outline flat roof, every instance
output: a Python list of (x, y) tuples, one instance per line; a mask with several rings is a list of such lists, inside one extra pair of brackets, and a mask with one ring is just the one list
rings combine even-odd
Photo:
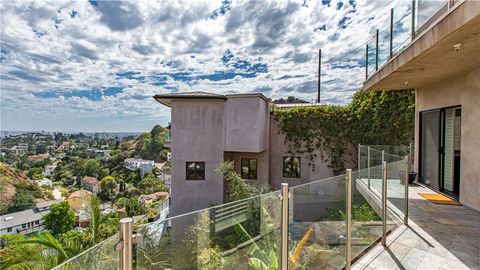
[(261, 93), (256, 93), (254, 92), (250, 93), (230, 94), (224, 95), (205, 92), (199, 91), (192, 92), (182, 92), (167, 94), (161, 94), (153, 96), (154, 99), (165, 106), (170, 107), (172, 100), (179, 99), (196, 99), (200, 100), (209, 99), (216, 99), (225, 100), (229, 98), (239, 98), (258, 97), (268, 101), (268, 99)]
[(224, 100), (228, 98), (224, 95), (216, 94), (205, 92), (199, 91), (195, 91), (193, 92), (182, 92), (167, 94), (161, 94), (153, 96), (154, 99), (160, 103), (168, 107), (172, 106), (171, 105), (171, 101), (174, 99), (222, 99)]

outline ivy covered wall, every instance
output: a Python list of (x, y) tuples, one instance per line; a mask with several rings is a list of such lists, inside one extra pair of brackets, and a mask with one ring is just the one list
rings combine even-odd
[(367, 145), (377, 144), (386, 145), (408, 145), (414, 139), (415, 111), (415, 95), (413, 90), (385, 91), (379, 92), (360, 90), (355, 94), (351, 103), (345, 106), (327, 105), (316, 107), (300, 107), (284, 110), (273, 110), (274, 119), (280, 124), (281, 132), (285, 134), (286, 142), (289, 146), (289, 151), (301, 154), (309, 153), (311, 159), (316, 157), (315, 152), (320, 152), (323, 158), (327, 156), (334, 174), (345, 173), (345, 155), (348, 149), (361, 143)]

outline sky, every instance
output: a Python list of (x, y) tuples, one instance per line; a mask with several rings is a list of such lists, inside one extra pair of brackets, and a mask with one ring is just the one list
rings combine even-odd
[(181, 1), (1, 1), (0, 86), (1, 130), (90, 131), (147, 131), (157, 124), (166, 125), (170, 119), (170, 109), (156, 102), (151, 96), (158, 94), (192, 91), (204, 91), (222, 94), (260, 92), (272, 99), (294, 96), (310, 101), (316, 98), (317, 82), (318, 49), (322, 48), (322, 102), (328, 104), (347, 104), (363, 82), (365, 74), (365, 44), (373, 35), (378, 27), (388, 25), (390, 8), (403, 0), (381, 1), (356, 0), (288, 1), (239, 1), (235, 0)]

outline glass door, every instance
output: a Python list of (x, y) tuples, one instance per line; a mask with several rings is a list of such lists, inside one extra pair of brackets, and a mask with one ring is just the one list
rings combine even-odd
[(421, 114), (421, 132), (420, 136), (421, 142), (420, 173), (419, 177), (421, 182), (436, 189), (440, 189), (439, 184), (440, 148), (440, 124), (441, 114), (439, 109), (435, 111), (423, 112)]
[(460, 170), (461, 120), (461, 111), (460, 107), (452, 107), (424, 112), (420, 113), (420, 132), (420, 163), (419, 178), (421, 182), (435, 189), (456, 197), (459, 195)]

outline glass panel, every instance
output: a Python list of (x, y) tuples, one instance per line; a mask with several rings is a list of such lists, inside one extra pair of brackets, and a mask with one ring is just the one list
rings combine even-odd
[(136, 264), (139, 269), (248, 269), (254, 265), (263, 265), (267, 268), (277, 269), (280, 258), (280, 242), (281, 202), (279, 198), (280, 192), (278, 191), (222, 205), (148, 224), (141, 227), (137, 232), (143, 236), (142, 244), (137, 245)]
[(368, 48), (368, 52), (367, 50), (368, 56), (368, 60), (367, 64), (368, 72), (368, 76), (376, 72), (376, 63), (375, 65), (376, 59), (376, 41), (375, 36), (367, 42)]
[(358, 182), (356, 172), (352, 172), (353, 183), (352, 181), (352, 258), (359, 256), (371, 247), (382, 235), (381, 206), (380, 201), (376, 195), (371, 196), (371, 191), (369, 191), (364, 181)]
[(62, 264), (58, 265), (55, 269), (63, 269), (61, 270), (70, 269), (103, 269), (107, 270), (111, 269), (113, 270), (118, 268), (118, 259), (119, 253), (115, 250), (115, 246), (118, 241), (118, 237), (119, 236), (115, 235), (89, 249), (77, 256)]
[[(401, 51), (405, 46), (409, 44), (411, 37), (411, 5), (403, 5), (395, 8), (394, 11), (394, 18), (392, 40), (392, 50), (394, 55)], [(404, 3), (406, 1), (400, 1), (400, 3)]]
[(403, 160), (399, 160), (387, 164), (387, 204), (390, 212), (389, 215), (391, 215), (394, 220), (396, 218), (397, 225), (403, 221), (404, 213), (404, 208), (405, 188), (404, 184), (405, 180), (405, 163)]
[(444, 147), (444, 162), (443, 171), (444, 169), (443, 175), (444, 179), (443, 188), (449, 191), (453, 192), (453, 181), (454, 175), (453, 177), (454, 170), (453, 172), (454, 162), (454, 130), (455, 112), (455, 108), (451, 108), (445, 110)]
[(416, 5), (416, 31), (420, 30), (425, 29), (435, 20), (439, 17), (443, 10), (447, 11), (447, 6), (448, 2), (445, 0), (417, 0)]
[(338, 176), (290, 188), (292, 208), (291, 214), (293, 221), (289, 226), (289, 263), (293, 268), (312, 269), (342, 269), (345, 264), (345, 239), (346, 231), (345, 216), (346, 210), (345, 175)]
[(439, 188), (439, 154), (438, 150), (440, 146), (439, 129), (440, 131), (440, 111), (435, 111), (431, 112), (421, 112), (421, 154), (420, 161), (421, 159), (420, 181), (437, 189)]
[[(386, 27), (388, 28), (384, 28), (379, 31), (379, 51), (378, 49), (379, 57), (379, 67), (385, 63), (389, 60), (390, 52), (390, 27)], [(390, 25), (390, 21), (386, 21), (383, 25)]]
[(257, 159), (250, 159), (250, 172), (251, 178), (249, 179), (257, 179)]

